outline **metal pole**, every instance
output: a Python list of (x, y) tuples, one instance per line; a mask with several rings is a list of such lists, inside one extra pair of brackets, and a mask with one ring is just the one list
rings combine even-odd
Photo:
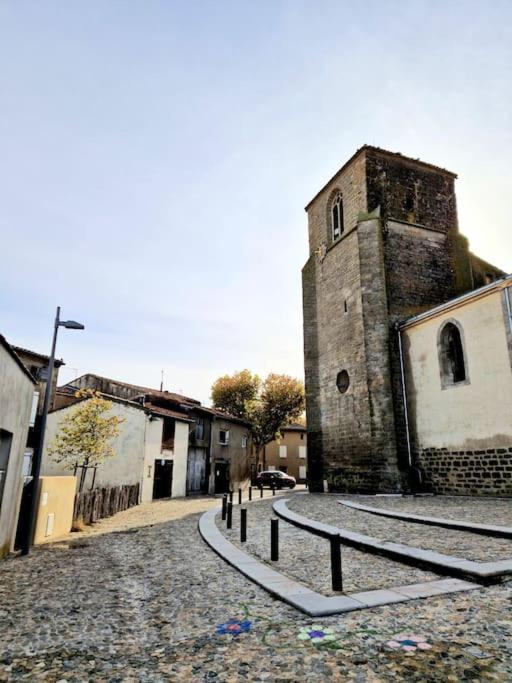
[(409, 467), (412, 467), (412, 460), (411, 449), (410, 434), (408, 414), (407, 396), (405, 380), (405, 375), (403, 358), (402, 341), (401, 331), (398, 323), (396, 323), (396, 328), (398, 339), (400, 372), (402, 387), (402, 396), (404, 408), (405, 427)]
[(252, 501), (252, 486), (249, 486), (248, 493), (248, 497), (249, 501)]
[(231, 529), (232, 527), (232, 514), (233, 506), (232, 502), (229, 502), (227, 508), (227, 529)]
[(272, 495), (275, 496), (275, 486), (273, 482), (272, 485)]
[(341, 547), (339, 535), (333, 535), (330, 539), (331, 568), (332, 588), (333, 591), (343, 591), (341, 556)]
[(260, 488), (260, 498), (263, 498), (263, 485), (261, 485)]
[(45, 391), (45, 396), (42, 416), (41, 416), (39, 441), (33, 462), (32, 473), (32, 480), (31, 484), (32, 490), (30, 502), (27, 531), (22, 547), (21, 554), (28, 555), (32, 546), (35, 529), (35, 523), (37, 511), (39, 482), (42, 459), (47, 418), (51, 394), (55, 354), (57, 336), (60, 318), (60, 305), (56, 311), (56, 315), (54, 325), (54, 330)]
[(271, 561), (278, 561), (279, 557), (279, 519), (274, 519), (274, 517), (271, 521)]
[(238, 504), (241, 505), (242, 501), (242, 490), (240, 487), (238, 490)]
[(247, 536), (247, 509), (243, 507), (240, 511), (240, 542), (246, 542)]
[(227, 496), (225, 493), (222, 498), (222, 519), (223, 521), (226, 519), (227, 505)]

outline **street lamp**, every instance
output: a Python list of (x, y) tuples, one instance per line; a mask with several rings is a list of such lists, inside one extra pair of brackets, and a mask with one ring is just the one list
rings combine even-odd
[(37, 509), (37, 498), (44, 443), (47, 418), (49, 407), (52, 388), (52, 383), (58, 328), (63, 327), (69, 329), (80, 330), (84, 330), (84, 325), (73, 320), (63, 321), (60, 320), (60, 305), (56, 311), (56, 316), (54, 324), (54, 331), (46, 381), (45, 396), (42, 417), (41, 415), (39, 442), (34, 457), (32, 472), (32, 493), (31, 497), (26, 536), (23, 540), (22, 551), (21, 555), (27, 555), (30, 551), (33, 542)]

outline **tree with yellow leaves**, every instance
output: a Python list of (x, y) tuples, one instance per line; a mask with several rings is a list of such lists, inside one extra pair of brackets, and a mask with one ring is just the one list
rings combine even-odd
[(64, 419), (56, 436), (48, 448), (48, 453), (51, 458), (71, 470), (82, 468), (79, 491), (83, 489), (87, 468), (94, 468), (101, 464), (105, 459), (113, 457), (115, 453), (109, 441), (120, 434), (120, 426), (125, 420), (115, 415), (106, 415), (112, 409), (112, 402), (103, 398), (100, 393), (89, 389), (77, 391), (75, 395), (80, 401)]
[(212, 400), (214, 407), (246, 420), (251, 426), (252, 442), (259, 462), (264, 446), (280, 436), (280, 429), (292, 420), (298, 419), (304, 411), (304, 388), (302, 382), (290, 376), (272, 373), (263, 381), (246, 369), (231, 376), (227, 375), (219, 378), (212, 386)]

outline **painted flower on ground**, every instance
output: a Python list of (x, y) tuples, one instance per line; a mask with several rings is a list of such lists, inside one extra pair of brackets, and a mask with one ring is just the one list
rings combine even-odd
[(226, 622), (217, 626), (216, 629), (217, 634), (223, 635), (228, 634), (234, 636), (236, 636), (244, 632), (248, 632), (251, 628), (252, 622), (248, 620), (238, 621), (240, 620), (231, 619)]
[(387, 642), (388, 646), (394, 649), (398, 649), (401, 648), (409, 654), (413, 654), (416, 650), (429, 650), (432, 646), (427, 642), (425, 637), (413, 634), (401, 633), (396, 636), (391, 640)]
[(306, 641), (308, 640), (316, 644), (331, 642), (336, 639), (332, 629), (326, 628), (316, 624), (309, 627), (303, 627), (301, 628), (297, 637), (300, 640)]

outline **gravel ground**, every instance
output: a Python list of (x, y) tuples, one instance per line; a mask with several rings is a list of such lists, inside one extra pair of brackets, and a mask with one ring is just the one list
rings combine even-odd
[[(316, 494), (295, 496), (288, 507), (293, 510), (310, 518), (388, 541), (396, 542), (476, 561), (486, 561), (512, 558), (512, 540), (487, 537), (477, 534), (418, 524), (382, 517), (344, 507), (338, 503), (339, 495)], [(364, 497), (353, 498), (345, 496), (344, 499), (362, 502)], [(387, 505), (391, 498), (379, 498), (375, 500), (385, 500)], [(415, 511), (421, 508), (411, 506), (410, 511)], [(487, 501), (491, 507), (495, 501)], [(365, 497), (365, 503), (369, 499)]]
[[(239, 540), (239, 522), (240, 518), (238, 506), (234, 506), (233, 527), (229, 530), (217, 515), (217, 525), (230, 541), (245, 551), (280, 572), (306, 585), (310, 588), (325, 595), (332, 595), (330, 565), (330, 549), (328, 541), (291, 525), (280, 519), (279, 524), (279, 562), (270, 562), (270, 519), (275, 516), (272, 511), (272, 500), (248, 508), (248, 523), (247, 542), (242, 544)], [(348, 547), (342, 546), (343, 589), (346, 593), (405, 585), (439, 579), (439, 575), (368, 554)]]
[(345, 499), (369, 506), (382, 508), (400, 512), (409, 512), (416, 514), (491, 525), (512, 526), (512, 499), (497, 498), (493, 499), (487, 498), (478, 499), (467, 497), (419, 496), (421, 497), (403, 496), (351, 496), (339, 495), (338, 499)]
[[(10, 559), (0, 562), (0, 681), (109, 682), (270, 681), (274, 682), (373, 681), (512, 681), (512, 583), (474, 591), (372, 609), (315, 621), (274, 599), (226, 564), (207, 547), (197, 533), (198, 507), (207, 509), (213, 502), (193, 500), (158, 504), (151, 511), (142, 506), (99, 524), (94, 533), (75, 535), (69, 540), (37, 548), (29, 557)], [(407, 651), (387, 645), (400, 634), (423, 636), (430, 649)], [(331, 640), (310, 641), (312, 627), (317, 633), (326, 628), (332, 629)], [(238, 620), (239, 626), (222, 627), (229, 619)], [(250, 511), (267, 503), (254, 503)]]

